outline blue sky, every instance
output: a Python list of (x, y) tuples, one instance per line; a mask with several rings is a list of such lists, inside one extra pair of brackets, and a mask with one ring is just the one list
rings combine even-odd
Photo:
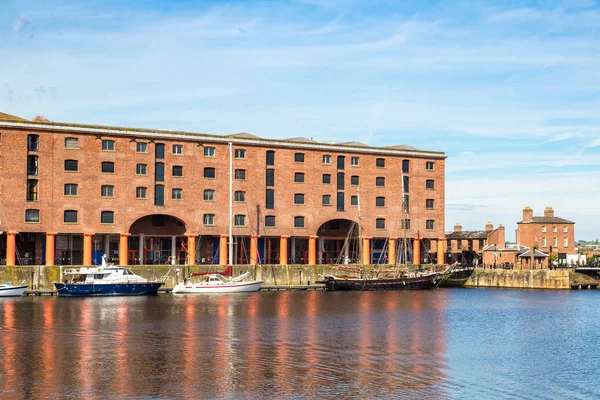
[(530, 205), (539, 216), (547, 205), (553, 206), (557, 216), (576, 221), (576, 239), (600, 238), (600, 5), (599, 1), (384, 1), (338, 0), (179, 2), (149, 1), (95, 1), (77, 2), (0, 0), (0, 111), (30, 118), (40, 114), (54, 121), (175, 129), (222, 134), (244, 131), (271, 138), (303, 136), (325, 141), (360, 141), (376, 146), (404, 144), (447, 153), (446, 192), (446, 231), (459, 220), (465, 229), (483, 229), (486, 220), (506, 225), (508, 238), (512, 239), (524, 205)]

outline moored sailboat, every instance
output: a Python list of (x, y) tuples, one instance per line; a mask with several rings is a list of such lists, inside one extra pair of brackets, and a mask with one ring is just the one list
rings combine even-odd
[(16, 286), (11, 283), (13, 282), (7, 282), (3, 284), (0, 284), (0, 297), (17, 297), (22, 295), (27, 288), (28, 286), (26, 285)]

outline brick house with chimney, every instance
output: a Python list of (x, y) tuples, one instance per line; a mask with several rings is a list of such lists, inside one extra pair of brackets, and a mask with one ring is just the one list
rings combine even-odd
[(450, 233), (446, 233), (446, 243), (447, 251), (445, 257), (447, 263), (452, 264), (457, 262), (461, 264), (473, 265), (477, 259), (477, 264), (481, 264), (484, 249), (491, 245), (495, 245), (501, 248), (505, 248), (505, 227), (501, 224), (495, 229), (491, 221), (488, 221), (485, 226), (485, 230), (469, 231), (463, 231), (461, 225), (458, 221), (454, 227), (454, 231)]

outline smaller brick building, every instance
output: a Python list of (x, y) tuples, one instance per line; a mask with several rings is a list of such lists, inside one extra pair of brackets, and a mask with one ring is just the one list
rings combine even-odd
[(492, 222), (488, 221), (485, 226), (485, 230), (473, 231), (463, 231), (461, 225), (458, 221), (454, 227), (454, 231), (445, 235), (447, 248), (446, 257), (446, 263), (452, 264), (456, 263), (470, 265), (481, 264), (484, 249), (490, 245), (494, 245), (504, 249), (505, 243), (505, 227), (501, 224), (494, 229)]

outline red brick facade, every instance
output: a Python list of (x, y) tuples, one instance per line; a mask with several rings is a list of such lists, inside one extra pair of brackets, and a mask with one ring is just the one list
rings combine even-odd
[(546, 207), (543, 217), (533, 217), (533, 210), (529, 207), (525, 207), (523, 211), (523, 220), (518, 223), (517, 233), (516, 238), (517, 244), (528, 247), (535, 246), (540, 250), (546, 253), (550, 253), (550, 247), (552, 247), (552, 253), (556, 255), (563, 254), (576, 254), (574, 246), (574, 222), (559, 218), (554, 216), (554, 210), (550, 207)]

